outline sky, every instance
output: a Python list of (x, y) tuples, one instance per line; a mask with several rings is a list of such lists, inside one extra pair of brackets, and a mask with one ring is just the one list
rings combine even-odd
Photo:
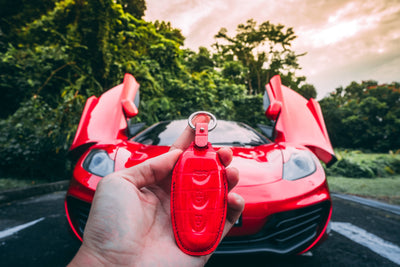
[(299, 54), (306, 52), (305, 56), (299, 58), (299, 63), (302, 68), (297, 74), (307, 76), (307, 82), (315, 86), (318, 94), (317, 98), (321, 99), (336, 88), (340, 86), (346, 87), (351, 81), (376, 80), (381, 84), (395, 81), (400, 82), (400, 0), (252, 0), (146, 0), (147, 8), (144, 19), (149, 21), (162, 20), (171, 22), (172, 26), (180, 29), (185, 37), (185, 46), (197, 52), (200, 45), (211, 49), (211, 44), (216, 43), (214, 37), (223, 26), (228, 30), (228, 34), (234, 36), (237, 25), (243, 23), (252, 18), (260, 24), (265, 21), (293, 28), (297, 37), (292, 44), (292, 50)]

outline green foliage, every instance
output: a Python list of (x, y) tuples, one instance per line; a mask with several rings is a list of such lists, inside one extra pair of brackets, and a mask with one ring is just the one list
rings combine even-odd
[(87, 96), (101, 92), (102, 88), (97, 81), (90, 76), (82, 69), (77, 64), (65, 51), (68, 47), (64, 46), (58, 47), (59, 46), (52, 47), (39, 45), (33, 48), (27, 48), (24, 46), (17, 48), (10, 46), (6, 53), (2, 54), (2, 60), (0, 63), (0, 86), (3, 93), (0, 102), (2, 108), (0, 111), (0, 117), (5, 118), (14, 113), (19, 107), (21, 102), (27, 101), (34, 95), (40, 95), (44, 100), (48, 104), (52, 107), (56, 107), (62, 99), (61, 94), (66, 88), (73, 88), (78, 93)]
[(328, 180), (329, 188), (332, 192), (350, 194), (372, 198), (387, 202), (393, 204), (400, 205), (400, 191), (397, 189), (400, 188), (400, 176), (398, 175), (382, 179), (356, 178), (351, 178), (336, 176), (328, 176)]
[(314, 100), (317, 96), (316, 90), (314, 86), (311, 84), (304, 84), (299, 88), (298, 92), (307, 99), (314, 98)]
[[(26, 176), (58, 179), (67, 177), (72, 171), (66, 157), (77, 127), (85, 101), (91, 95), (99, 96), (106, 90), (120, 83), (125, 73), (132, 73), (140, 84), (141, 99), (140, 114), (133, 120), (145, 122), (149, 125), (158, 121), (186, 117), (196, 110), (208, 110), (220, 118), (242, 121), (254, 126), (260, 123), (267, 124), (262, 107), (262, 95), (265, 85), (273, 75), (280, 73), (284, 84), (311, 96), (313, 87), (305, 85), (305, 77), (296, 77), (295, 72), (299, 67), (296, 54), (289, 49), (295, 37), (293, 29), (265, 22), (258, 25), (252, 20), (238, 26), (238, 34), (230, 38), (222, 29), (218, 34), (218, 38), (229, 42), (225, 45), (216, 44), (217, 49), (213, 51), (201, 46), (198, 52), (182, 49), (184, 38), (180, 30), (173, 28), (169, 22), (147, 22), (141, 19), (146, 8), (144, 0), (55, 0), (37, 1), (17, 0), (10, 6), (12, 10), (0, 19), (0, 88), (2, 92), (0, 118), (0, 176)], [(0, 7), (7, 7), (2, 1)]]
[[(242, 98), (237, 100), (234, 102), (235, 112), (235, 119), (239, 121), (244, 122), (254, 127), (258, 124), (262, 124), (267, 125), (271, 123), (266, 119), (265, 115), (265, 111), (263, 109), (262, 104), (263, 99), (261, 95), (257, 95), (255, 96), (246, 96)], [(250, 117), (249, 114), (253, 114)]]
[[(0, 124), (2, 129), (0, 134), (1, 170), (3, 176), (27, 176), (54, 179), (66, 178), (71, 173), (66, 158), (68, 149), (74, 135), (86, 98), (91, 95), (100, 95), (104, 90), (120, 82), (125, 72), (132, 72), (148, 90), (142, 90), (142, 95), (150, 97), (161, 94), (162, 88), (149, 70), (157, 71), (157, 65), (175, 63), (175, 69), (179, 69), (177, 62), (173, 62), (179, 46), (157, 32), (152, 24), (136, 19), (122, 10), (121, 6), (111, 1), (67, 1), (58, 1), (53, 9), (42, 9), (43, 16), (34, 16), (25, 26), (21, 26), (15, 44), (9, 43), (7, 49), (0, 54), (0, 84), (3, 96), (0, 101), (2, 106)], [(155, 54), (156, 50), (164, 45), (168, 46), (169, 55)], [(144, 35), (148, 40), (142, 41)]]
[(42, 184), (43, 182), (44, 181), (33, 179), (34, 180), (24, 179), (16, 179), (4, 178), (0, 178), (0, 191), (10, 190), (10, 189), (26, 187), (34, 185)]
[(210, 52), (207, 48), (203, 47), (199, 47), (199, 51), (196, 55), (196, 53), (189, 50), (186, 51), (187, 56), (186, 57), (186, 63), (188, 67), (191, 72), (200, 72), (204, 70), (212, 70), (214, 66), (214, 63)]
[[(141, 19), (146, 9), (145, 0), (17, 0), (12, 2), (0, 1), (0, 88), (2, 95), (0, 99), (0, 176), (38, 176), (51, 179), (66, 177), (71, 171), (66, 158), (68, 148), (73, 138), (86, 99), (92, 95), (99, 96), (106, 90), (120, 83), (125, 73), (132, 73), (141, 85), (141, 103), (139, 116), (133, 119), (151, 124), (161, 120), (183, 118), (200, 109), (213, 112), (218, 118), (242, 121), (256, 127), (257, 123), (268, 124), (262, 108), (262, 95), (269, 80), (273, 75), (280, 74), (283, 84), (297, 91), (307, 98), (316, 97), (316, 91), (313, 85), (307, 84), (305, 77), (296, 75), (300, 55), (291, 50), (291, 44), (296, 37), (292, 28), (267, 21), (259, 24), (251, 19), (237, 27), (236, 35), (230, 37), (223, 27), (216, 35), (218, 42), (213, 45), (214, 51), (201, 46), (197, 52), (182, 48), (185, 39), (180, 30), (173, 28), (169, 22), (159, 21), (152, 23)], [(384, 151), (400, 149), (400, 84), (380, 85), (372, 80), (361, 83), (352, 82), (347, 88), (339, 88), (320, 102), (333, 145), (337, 147), (357, 148), (370, 151)], [(346, 158), (338, 162), (331, 170), (337, 174), (371, 177), (399, 174), (399, 159), (378, 158), (366, 163)]]
[(116, 0), (117, 3), (122, 5), (124, 11), (131, 14), (132, 15), (137, 18), (142, 18), (146, 9), (146, 5), (145, 0)]
[(295, 71), (299, 69), (298, 58), (305, 54), (297, 55), (290, 48), (292, 42), (296, 37), (292, 28), (286, 28), (282, 24), (275, 25), (268, 21), (264, 22), (259, 25), (252, 18), (244, 24), (238, 24), (236, 35), (232, 37), (228, 35), (226, 28), (222, 28), (215, 37), (222, 42), (213, 44), (218, 52), (215, 56), (216, 62), (223, 70), (224, 77), (229, 77), (246, 84), (249, 95), (263, 94), (265, 90), (265, 86), (274, 75), (281, 74), (284, 84), (297, 91), (300, 87), (300, 82), (305, 80), (305, 77), (296, 77)]
[(10, 1), (4, 0), (0, 0), (0, 52), (4, 52), (7, 48), (9, 44), (18, 45), (18, 35), (25, 24), (33, 20), (41, 17), (41, 15), (50, 10), (54, 7), (57, 0), (16, 0)]
[(388, 177), (396, 175), (400, 175), (400, 155), (392, 154), (366, 154), (359, 151), (335, 151), (339, 159), (334, 165), (326, 170), (327, 174), (333, 176), (339, 176), (355, 178), (367, 178)]
[(65, 160), (68, 147), (66, 141), (70, 142), (77, 125), (77, 117), (67, 118), (72, 113), (70, 109), (79, 109), (79, 104), (84, 104), (77, 98), (72, 98), (53, 109), (38, 96), (35, 96), (21, 104), (20, 108), (11, 116), (8, 119), (0, 121), (0, 153), (2, 156), (0, 162), (1, 177), (8, 176), (14, 176), (38, 178), (46, 178), (56, 180), (69, 177), (67, 172), (69, 163)]
[(359, 178), (373, 178), (375, 175), (372, 169), (366, 164), (355, 162), (345, 158), (340, 160), (331, 167), (332, 168), (328, 170), (329, 175), (336, 175), (348, 177)]
[[(140, 115), (134, 119), (151, 124), (160, 120), (172, 119), (188, 116), (191, 112), (201, 109), (210, 110), (218, 116), (234, 120), (235, 113), (228, 111), (234, 108), (234, 102), (240, 100), (246, 93), (244, 86), (229, 82), (213, 69), (214, 64), (211, 53), (205, 48), (201, 48), (199, 54), (181, 49), (184, 39), (179, 30), (172, 28), (170, 23), (160, 22), (151, 23), (138, 19), (140, 15), (134, 14), (126, 8), (136, 1), (90, 0), (64, 0), (42, 7), (33, 15), (18, 25), (18, 34), (5, 35), (6, 45), (0, 53), (0, 84), (3, 95), (0, 101), (2, 106), (0, 117), (1, 133), (0, 144), (2, 176), (27, 176), (54, 179), (65, 178), (71, 171), (66, 160), (68, 148), (73, 138), (86, 99), (92, 95), (99, 95), (120, 82), (126, 72), (133, 74), (141, 85), (141, 100)], [(19, 14), (28, 14), (26, 9)], [(14, 42), (8, 42), (12, 35)]]
[(396, 150), (400, 148), (400, 85), (397, 83), (378, 85), (374, 80), (360, 83), (353, 82), (345, 88), (339, 87), (329, 96), (320, 101), (321, 107), (323, 111), (326, 123), (332, 142), (335, 147), (355, 148), (370, 151), (379, 151), (383, 152), (391, 150)]

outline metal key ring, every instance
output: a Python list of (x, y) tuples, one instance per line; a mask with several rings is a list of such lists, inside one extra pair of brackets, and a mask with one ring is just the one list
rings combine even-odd
[(192, 122), (193, 118), (197, 115), (202, 114), (204, 114), (210, 117), (210, 122), (208, 131), (210, 131), (214, 129), (215, 128), (217, 124), (217, 120), (215, 116), (211, 113), (206, 111), (198, 111), (193, 113), (189, 116), (188, 121), (189, 126), (193, 129), (195, 129), (195, 127)]

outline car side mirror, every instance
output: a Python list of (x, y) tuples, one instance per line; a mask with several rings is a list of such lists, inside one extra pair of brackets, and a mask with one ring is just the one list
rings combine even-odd
[(138, 114), (139, 98), (139, 84), (132, 75), (128, 74), (125, 74), (123, 84), (123, 88), (121, 97), (121, 101), (122, 107), (127, 118), (131, 118), (137, 115)]
[(269, 88), (268, 89), (269, 84), (267, 87), (267, 90), (264, 94), (263, 101), (263, 105), (265, 112), (266, 117), (271, 120), (276, 121), (281, 111), (282, 107), (282, 102), (275, 99), (271, 102), (267, 92)]

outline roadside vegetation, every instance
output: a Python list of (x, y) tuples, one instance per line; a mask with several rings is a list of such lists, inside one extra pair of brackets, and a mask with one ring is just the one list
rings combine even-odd
[[(215, 43), (208, 48), (199, 47), (197, 52), (184, 48), (185, 38), (179, 29), (173, 28), (169, 22), (162, 21), (148, 22), (143, 19), (146, 8), (145, 0), (21, 0), (17, 1), (3, 1), (0, 5), (0, 123), (0, 178), (0, 189), (16, 185), (4, 180), (18, 180), (27, 184), (33, 183), (26, 176), (37, 182), (46, 182), (68, 179), (72, 172), (73, 163), (68, 160), (68, 149), (73, 140), (86, 99), (92, 95), (99, 96), (105, 91), (121, 82), (125, 73), (132, 73), (140, 84), (141, 99), (138, 116), (134, 118), (134, 122), (144, 122), (149, 125), (162, 120), (184, 118), (198, 109), (211, 111), (219, 118), (241, 121), (255, 127), (258, 123), (269, 124), (263, 112), (263, 94), (265, 86), (273, 76), (279, 74), (283, 83), (308, 99), (317, 96), (315, 87), (307, 82), (307, 78), (298, 74), (300, 69), (299, 58), (305, 55), (307, 51), (292, 51), (292, 43), (297, 37), (293, 28), (267, 21), (260, 22), (250, 19), (238, 25), (234, 34), (222, 27), (215, 35)], [(376, 81), (353, 82), (345, 87), (333, 88), (331, 93), (319, 101), (333, 146), (351, 149), (337, 151), (339, 161), (327, 170), (332, 191), (356, 194), (350, 181), (369, 184), (376, 189), (387, 182), (387, 187), (398, 188), (400, 136), (400, 83), (380, 84)], [(376, 192), (367, 194), (379, 196), (387, 194)]]
[(338, 193), (354, 195), (373, 199), (385, 202), (392, 204), (400, 205), (400, 175), (396, 175), (394, 176), (377, 179), (358, 178), (354, 178), (335, 176), (328, 176), (328, 180), (329, 188), (331, 192)]
[(382, 178), (400, 175), (400, 150), (396, 152), (391, 151), (385, 154), (381, 153), (364, 153), (358, 150), (334, 150), (338, 160), (336, 163), (326, 170), (328, 176), (339, 176), (353, 178)]
[(329, 187), (332, 192), (356, 195), (375, 199), (394, 204), (400, 205), (400, 151), (383, 154), (381, 153), (362, 153), (361, 151), (349, 150), (337, 150), (336, 153), (338, 160), (334, 165), (326, 170)]
[(67, 163), (68, 149), (73, 140), (86, 99), (92, 95), (99, 96), (105, 91), (122, 82), (125, 73), (132, 73), (140, 84), (141, 99), (138, 116), (134, 118), (134, 122), (144, 122), (149, 125), (162, 120), (183, 118), (198, 110), (208, 110), (220, 118), (242, 121), (254, 126), (258, 123), (269, 123), (263, 114), (262, 94), (270, 78), (277, 74), (281, 75), (283, 83), (309, 97), (316, 96), (315, 87), (306, 83), (306, 78), (295, 73), (300, 69), (298, 58), (303, 54), (296, 54), (290, 47), (296, 36), (292, 28), (266, 21), (259, 23), (251, 19), (237, 26), (237, 33), (232, 35), (223, 28), (215, 34), (216, 42), (211, 48), (200, 47), (196, 52), (183, 47), (185, 38), (179, 29), (173, 28), (169, 22), (159, 21), (149, 22), (142, 19), (146, 7), (143, 0), (22, 0), (0, 4), (0, 86), (2, 94), (0, 104), (0, 177), (35, 177), (49, 180), (69, 178), (72, 164)]
[(32, 180), (26, 179), (4, 178), (0, 178), (0, 191), (4, 191), (13, 189), (31, 186), (42, 184), (45, 182), (43, 180), (31, 179)]

